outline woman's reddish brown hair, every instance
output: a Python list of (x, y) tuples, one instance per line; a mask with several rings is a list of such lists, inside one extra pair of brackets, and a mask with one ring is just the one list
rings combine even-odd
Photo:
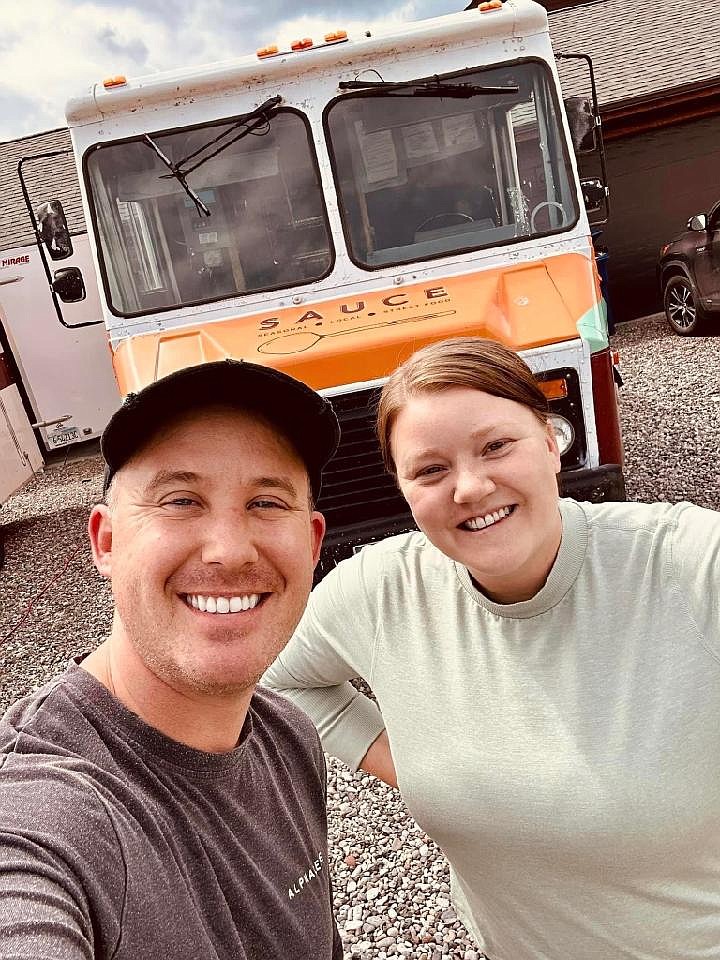
[(377, 431), (385, 468), (394, 476), (396, 471), (391, 449), (391, 436), (395, 419), (411, 397), (423, 394), (432, 394), (459, 387), (475, 389), (499, 397), (515, 401), (529, 408), (545, 424), (549, 414), (548, 403), (529, 367), (517, 353), (496, 341), (478, 337), (458, 337), (433, 343), (417, 351), (394, 371), (383, 387), (377, 411)]

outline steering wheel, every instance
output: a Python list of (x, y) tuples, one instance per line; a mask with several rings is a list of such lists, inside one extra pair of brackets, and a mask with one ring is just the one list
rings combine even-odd
[[(474, 222), (472, 217), (466, 214), (455, 212), (448, 212), (433, 215), (425, 220), (415, 229), (415, 233), (423, 232), (430, 229), (439, 228), (465, 222)], [(444, 220), (448, 222), (438, 224), (435, 222)]]
[(533, 234), (535, 231), (535, 219), (537, 214), (545, 207), (555, 207), (561, 211), (563, 222), (561, 225), (565, 225), (565, 211), (563, 206), (560, 202), (554, 201), (542, 201), (535, 206), (532, 211), (530, 221), (530, 229)]

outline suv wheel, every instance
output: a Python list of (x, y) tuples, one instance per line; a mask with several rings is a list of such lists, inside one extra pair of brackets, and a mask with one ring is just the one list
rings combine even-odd
[(671, 327), (679, 336), (690, 336), (698, 334), (704, 326), (705, 316), (697, 301), (696, 295), (689, 279), (681, 274), (670, 278), (665, 286), (664, 295), (664, 308), (667, 319)]

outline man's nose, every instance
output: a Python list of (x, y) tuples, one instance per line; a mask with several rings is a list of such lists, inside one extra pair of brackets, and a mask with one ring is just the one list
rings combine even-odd
[(203, 562), (209, 564), (222, 564), (223, 566), (237, 568), (256, 563), (259, 558), (259, 553), (248, 518), (238, 512), (222, 512), (207, 518), (202, 540), (201, 557)]
[(454, 491), (454, 502), (461, 503), (479, 502), (495, 490), (495, 483), (483, 465), (475, 462), (457, 468), (456, 473)]

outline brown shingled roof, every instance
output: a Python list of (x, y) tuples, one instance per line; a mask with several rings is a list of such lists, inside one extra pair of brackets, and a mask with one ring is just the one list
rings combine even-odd
[[(28, 212), (24, 202), (17, 170), (20, 159), (70, 147), (70, 135), (66, 127), (0, 144), (0, 250), (35, 243), (35, 238)], [(72, 153), (49, 160), (41, 160), (25, 163), (23, 169), (31, 199), (35, 204), (50, 199), (59, 199), (63, 205), (72, 233), (83, 232), (86, 228), (82, 210), (75, 164)]]
[(655, 99), (679, 89), (694, 94), (702, 87), (720, 84), (720, 0), (595, 0), (585, 4), (549, 13), (550, 30), (555, 51), (590, 54), (595, 68), (598, 94), (604, 112), (643, 100)]

